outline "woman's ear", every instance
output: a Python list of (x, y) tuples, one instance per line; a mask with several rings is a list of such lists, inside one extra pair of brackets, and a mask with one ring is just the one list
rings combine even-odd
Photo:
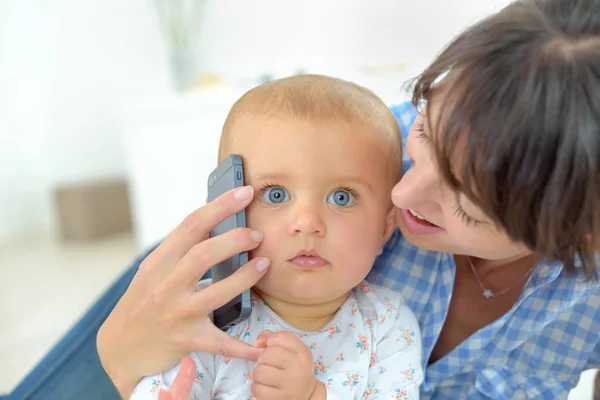
[(381, 253), (385, 244), (389, 239), (394, 231), (396, 227), (396, 222), (395, 213), (396, 209), (393, 205), (386, 216), (383, 234), (380, 248), (378, 254), (382, 254)]

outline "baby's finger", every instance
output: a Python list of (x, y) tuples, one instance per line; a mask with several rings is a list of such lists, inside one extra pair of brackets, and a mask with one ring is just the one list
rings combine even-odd
[(253, 396), (257, 399), (262, 400), (279, 400), (283, 398), (283, 393), (281, 389), (268, 386), (254, 382), (251, 387), (251, 392)]
[(264, 350), (260, 355), (257, 360), (258, 366), (263, 365), (273, 367), (282, 370), (294, 366), (297, 359), (297, 353), (292, 352), (280, 346), (267, 346)]
[(270, 335), (267, 339), (266, 344), (267, 348), (274, 346), (278, 346), (283, 348), (293, 353), (301, 353), (307, 349), (306, 345), (298, 338), (293, 334), (289, 332), (284, 331), (280, 331)]
[(280, 369), (275, 367), (263, 364), (259, 364), (252, 370), (252, 380), (256, 383), (267, 386), (278, 388), (287, 383), (288, 383), (290, 376)]

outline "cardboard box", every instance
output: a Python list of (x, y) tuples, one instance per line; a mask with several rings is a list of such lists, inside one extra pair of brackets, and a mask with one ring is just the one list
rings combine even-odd
[(127, 181), (116, 179), (86, 182), (60, 187), (55, 190), (55, 202), (58, 214), (61, 235), (64, 240), (93, 240), (117, 234), (132, 232), (132, 225)]

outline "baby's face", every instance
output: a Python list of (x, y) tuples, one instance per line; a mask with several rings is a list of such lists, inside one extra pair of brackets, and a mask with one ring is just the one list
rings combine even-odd
[(241, 116), (231, 128), (231, 139), (226, 152), (240, 154), (243, 158), (246, 184), (253, 185), (256, 197), (247, 210), (247, 225), (264, 233), (264, 241), (250, 256), (268, 256), (272, 262), (269, 271), (256, 287), (262, 292), (285, 301), (306, 304), (317, 304), (339, 298), (366, 277), (386, 238), (394, 227), (393, 211), (391, 214), (390, 191), (393, 185), (393, 164), (387, 156), (385, 140), (364, 126), (340, 121), (317, 123), (283, 117)]

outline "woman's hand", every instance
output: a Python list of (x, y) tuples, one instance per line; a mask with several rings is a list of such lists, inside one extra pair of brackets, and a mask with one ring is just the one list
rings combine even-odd
[(229, 336), (214, 326), (209, 317), (210, 313), (252, 286), (263, 276), (269, 261), (261, 258), (252, 260), (230, 277), (197, 292), (195, 288), (197, 282), (210, 267), (238, 253), (255, 249), (262, 241), (262, 235), (245, 228), (239, 228), (213, 238), (208, 238), (209, 231), (226, 218), (245, 208), (253, 198), (252, 187), (243, 187), (228, 192), (188, 216), (143, 262), (128, 289), (100, 329), (97, 340), (98, 350), (103, 366), (123, 397), (128, 398), (139, 381), (143, 376), (156, 374), (171, 368), (190, 352), (201, 351), (256, 361), (260, 350)]

